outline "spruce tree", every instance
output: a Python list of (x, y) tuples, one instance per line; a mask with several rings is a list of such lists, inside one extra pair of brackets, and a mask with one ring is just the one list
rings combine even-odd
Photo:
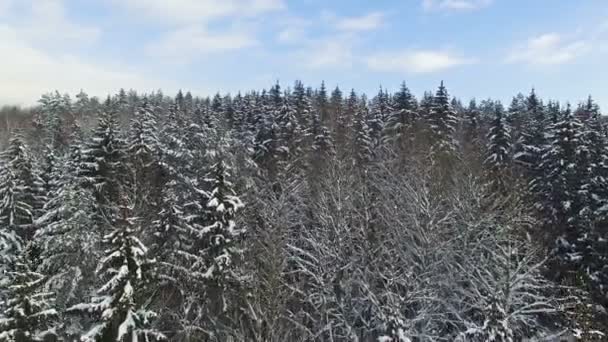
[(35, 167), (34, 161), (30, 156), (28, 148), (20, 135), (16, 135), (11, 138), (8, 148), (0, 156), (2, 163), (0, 171), (0, 221), (4, 229), (17, 233), (21, 238), (30, 239), (34, 232), (34, 228), (32, 224), (38, 215), (45, 201), (43, 183)]
[(45, 214), (36, 221), (37, 229), (35, 239), (40, 249), (41, 262), (37, 269), (48, 277), (45, 281), (46, 287), (54, 290), (57, 294), (57, 306), (64, 308), (78, 300), (86, 293), (87, 286), (92, 285), (94, 276), (92, 271), (99, 256), (99, 244), (102, 233), (95, 197), (90, 189), (83, 187), (83, 182), (79, 181), (77, 174), (69, 172), (69, 165), (65, 165), (60, 169), (63, 173), (58, 189), (54, 192), (45, 206)]
[(198, 227), (200, 233), (200, 237), (203, 241), (203, 249), (200, 251), (205, 254), (206, 263), (204, 273), (214, 280), (221, 282), (223, 277), (229, 275), (233, 266), (233, 260), (239, 252), (236, 244), (239, 237), (243, 234), (244, 230), (236, 226), (235, 221), (236, 212), (243, 207), (243, 203), (235, 194), (230, 178), (229, 168), (224, 162), (220, 156), (217, 162), (212, 166), (210, 171), (207, 175), (206, 181), (210, 184), (210, 196), (205, 208), (209, 213), (209, 224), (204, 227)]
[(90, 302), (81, 303), (71, 307), (68, 311), (85, 313), (91, 315), (95, 320), (90, 330), (81, 337), (82, 341), (100, 342), (107, 341), (115, 341), (119, 342), (136, 341), (141, 338), (145, 341), (156, 341), (165, 339), (164, 335), (151, 327), (156, 314), (146, 308), (145, 304), (147, 297), (146, 290), (150, 280), (154, 277), (155, 261), (148, 258), (148, 250), (136, 236), (135, 218), (130, 216), (130, 208), (123, 207), (122, 216), (110, 233), (104, 236), (105, 255), (99, 262), (97, 269), (98, 276), (106, 283), (97, 290), (97, 296), (93, 297)]
[(98, 123), (93, 135), (85, 146), (82, 151), (82, 163), (81, 168), (82, 176), (87, 180), (87, 184), (93, 189), (100, 204), (107, 205), (118, 202), (118, 196), (124, 177), (124, 173), (125, 143), (120, 134), (116, 110), (116, 106), (109, 98), (105, 103), (103, 112), (99, 113)]
[(131, 127), (129, 131), (129, 138), (127, 144), (127, 150), (130, 155), (141, 164), (140, 167), (146, 167), (158, 160), (160, 145), (158, 134), (158, 124), (156, 116), (153, 110), (145, 98), (144, 103), (140, 106), (131, 122)]
[(7, 282), (3, 286), (6, 290), (6, 302), (3, 309), (3, 314), (0, 319), (0, 341), (7, 342), (31, 342), (38, 341), (55, 336), (53, 326), (58, 313), (53, 308), (53, 294), (43, 290), (45, 278), (43, 274), (36, 272), (33, 263), (30, 249), (26, 247), (14, 263), (11, 271), (6, 272)]
[(533, 193), (540, 195), (535, 207), (539, 213), (547, 237), (557, 240), (558, 255), (564, 260), (576, 263), (581, 256), (581, 247), (578, 242), (589, 226), (581, 219), (580, 212), (582, 203), (579, 191), (581, 182), (577, 167), (577, 161), (581, 146), (582, 125), (568, 109), (561, 121), (552, 126), (548, 137), (549, 144), (542, 157), (540, 167), (543, 177), (532, 179), (531, 184)]
[(449, 95), (442, 81), (433, 99), (433, 102), (427, 117), (431, 142), (431, 150), (433, 154), (438, 156), (443, 155), (451, 155), (456, 152), (456, 142), (454, 139), (455, 128), (457, 122), (455, 113), (449, 102)]
[(365, 168), (369, 162), (373, 161), (374, 149), (370, 129), (366, 121), (367, 113), (367, 107), (361, 104), (355, 114), (353, 126), (353, 132), (352, 151), (353, 163), (360, 168)]
[(510, 131), (503, 112), (501, 108), (497, 106), (494, 119), (487, 137), (488, 141), (487, 156), (484, 163), (489, 177), (490, 187), (492, 191), (504, 194), (508, 188), (507, 171), (510, 165), (511, 142)]
[(385, 128), (385, 137), (390, 141), (395, 143), (403, 152), (408, 142), (411, 141), (411, 135), (418, 119), (417, 103), (415, 98), (411, 93), (405, 82), (403, 82), (399, 91), (394, 95), (391, 114), (389, 116)]

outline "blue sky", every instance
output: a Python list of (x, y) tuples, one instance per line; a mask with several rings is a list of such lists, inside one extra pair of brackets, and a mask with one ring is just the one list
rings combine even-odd
[(608, 49), (608, 1), (604, 0), (349, 0), (78, 0), (0, 0), (0, 104), (33, 104), (41, 93), (53, 90), (74, 93), (82, 88), (90, 94), (103, 96), (122, 87), (146, 91), (162, 88), (168, 95), (185, 88), (199, 94), (244, 91), (270, 86), (277, 80), (287, 87), (297, 78), (314, 87), (324, 80), (329, 88), (339, 85), (345, 92), (351, 88), (373, 94), (382, 86), (394, 91), (404, 79), (416, 95), (434, 89), (443, 78), (452, 95), (465, 99), (493, 97), (507, 101), (519, 91), (526, 93), (534, 86), (542, 97), (576, 103), (591, 93), (604, 108), (608, 108)]

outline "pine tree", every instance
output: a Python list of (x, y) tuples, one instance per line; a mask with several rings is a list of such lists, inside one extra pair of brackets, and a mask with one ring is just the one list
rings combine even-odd
[(144, 102), (137, 111), (135, 116), (131, 123), (131, 127), (129, 133), (128, 146), (127, 150), (129, 154), (139, 161), (142, 167), (146, 167), (158, 160), (160, 145), (158, 134), (158, 125), (156, 117), (146, 98)]
[(568, 109), (562, 120), (551, 127), (549, 138), (549, 145), (542, 157), (540, 168), (544, 177), (532, 179), (531, 184), (533, 193), (538, 194), (540, 199), (535, 206), (541, 217), (546, 234), (557, 241), (559, 256), (568, 261), (577, 261), (581, 252), (577, 242), (588, 227), (579, 215), (582, 203), (579, 192), (581, 182), (577, 170), (577, 161), (581, 145), (582, 124), (573, 116), (572, 112)]
[(91, 274), (99, 255), (98, 251), (101, 234), (100, 218), (97, 214), (95, 197), (90, 189), (83, 187), (76, 174), (70, 173), (68, 164), (62, 167), (63, 175), (58, 188), (53, 194), (45, 206), (45, 214), (36, 221), (37, 229), (35, 239), (40, 249), (41, 262), (37, 269), (48, 277), (45, 281), (46, 287), (54, 290), (57, 294), (57, 305), (64, 308), (84, 295), (87, 284), (91, 285), (94, 274)]
[(366, 121), (367, 113), (367, 107), (362, 104), (356, 112), (353, 125), (353, 134), (352, 149), (353, 163), (360, 168), (364, 168), (373, 159), (374, 149), (370, 129)]
[(547, 126), (545, 115), (545, 109), (538, 97), (533, 89), (530, 94), (526, 99), (526, 114), (528, 119), (525, 126), (520, 140), (518, 143), (520, 150), (516, 155), (516, 159), (522, 163), (527, 169), (529, 178), (543, 177), (538, 172), (538, 163), (542, 156), (546, 144), (545, 133)]
[(6, 274), (8, 280), (5, 286), (7, 293), (7, 298), (3, 315), (0, 319), (0, 341), (13, 342), (28, 342), (41, 341), (45, 338), (54, 336), (53, 324), (58, 312), (53, 308), (53, 294), (42, 290), (45, 279), (42, 274), (35, 272), (29, 253), (29, 249), (25, 249), (14, 264), (13, 269)]
[(490, 128), (488, 135), (488, 140), (487, 157), (484, 163), (490, 180), (490, 188), (494, 191), (502, 194), (507, 191), (508, 181), (506, 171), (508, 170), (510, 163), (511, 143), (510, 130), (507, 123), (501, 108), (497, 106), (494, 120)]
[(388, 94), (381, 87), (377, 95), (372, 99), (370, 111), (368, 113), (368, 118), (367, 122), (370, 129), (371, 138), (373, 139), (374, 146), (378, 146), (380, 144), (385, 125), (389, 115), (391, 111), (390, 106)]
[(66, 137), (63, 131), (65, 129), (63, 123), (66, 117), (72, 116), (72, 106), (70, 98), (67, 94), (63, 96), (56, 91), (55, 93), (44, 94), (39, 101), (40, 105), (40, 115), (43, 116), (41, 120), (43, 124), (45, 135), (42, 139), (45, 145), (49, 145), (58, 150), (67, 144)]
[(328, 97), (324, 80), (321, 84), (320, 89), (316, 93), (314, 99), (314, 107), (318, 112), (320, 116), (322, 123), (326, 125), (330, 121), (330, 117)]
[(477, 102), (473, 98), (470, 102), (468, 107), (465, 112), (464, 123), (464, 140), (465, 144), (469, 145), (473, 145), (479, 142), (480, 122), (480, 112), (477, 106)]
[(147, 249), (136, 236), (135, 218), (129, 216), (130, 209), (123, 207), (123, 216), (111, 232), (104, 237), (103, 242), (106, 247), (105, 256), (99, 262), (97, 269), (99, 275), (106, 283), (97, 291), (98, 296), (92, 298), (91, 302), (78, 304), (72, 307), (67, 311), (87, 313), (95, 317), (95, 322), (88, 332), (82, 336), (81, 340), (98, 342), (107, 341), (115, 341), (119, 342), (136, 341), (141, 338), (146, 341), (156, 341), (165, 339), (164, 335), (150, 326), (157, 314), (145, 308), (146, 287), (153, 276), (155, 261), (147, 257)]
[(328, 128), (321, 123), (321, 119), (316, 111), (311, 114), (312, 118), (312, 122), (310, 124), (310, 133), (312, 137), (312, 149), (314, 152), (315, 158), (320, 158), (325, 160), (331, 156), (335, 153), (333, 140), (330, 133)]
[(11, 138), (8, 148), (0, 156), (2, 163), (2, 167), (0, 171), (0, 220), (4, 228), (13, 231), (26, 240), (30, 238), (34, 232), (33, 222), (36, 218), (45, 202), (44, 193), (43, 182), (35, 168), (34, 163), (29, 154), (29, 150), (20, 135), (16, 135)]
[(93, 189), (98, 200), (102, 204), (107, 205), (118, 202), (118, 195), (124, 176), (124, 155), (125, 143), (120, 134), (115, 106), (109, 98), (104, 105), (104, 111), (100, 113), (97, 126), (91, 139), (82, 150), (82, 176), (86, 179), (89, 186)]
[(221, 282), (223, 277), (228, 276), (233, 266), (233, 260), (239, 252), (236, 244), (239, 236), (243, 234), (244, 230), (237, 227), (234, 221), (237, 211), (243, 207), (243, 203), (235, 194), (232, 183), (230, 181), (229, 167), (223, 161), (220, 156), (217, 162), (212, 166), (210, 171), (207, 176), (206, 180), (211, 186), (210, 196), (205, 209), (209, 211), (209, 225), (202, 227), (198, 227), (204, 248), (200, 251), (205, 254), (206, 263), (204, 272), (203, 273), (209, 277)]
[(286, 160), (295, 156), (299, 155), (300, 145), (303, 134), (292, 106), (291, 105), (289, 99), (285, 98), (282, 102), (281, 106), (274, 115), (278, 131), (277, 140), (277, 151), (281, 153), (282, 159)]
[(409, 135), (414, 134), (413, 129), (417, 123), (418, 117), (417, 103), (415, 98), (411, 93), (404, 82), (403, 82), (399, 91), (393, 97), (392, 111), (387, 120), (384, 135), (388, 140), (394, 142), (403, 152), (407, 144), (413, 138)]
[(451, 155), (456, 152), (456, 142), (454, 139), (454, 135), (456, 124), (456, 118), (455, 113), (449, 102), (449, 96), (445, 87), (442, 81), (433, 99), (433, 103), (427, 118), (428, 122), (431, 142), (431, 149), (433, 154), (438, 155)]

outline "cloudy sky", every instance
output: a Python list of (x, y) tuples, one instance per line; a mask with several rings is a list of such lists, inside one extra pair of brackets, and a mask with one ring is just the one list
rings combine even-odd
[(266, 87), (278, 80), (286, 87), (298, 78), (310, 85), (318, 85), (324, 79), (329, 86), (375, 93), (380, 85), (394, 91), (403, 79), (416, 94), (435, 88), (442, 78), (453, 95), (466, 99), (491, 97), (507, 100), (517, 92), (528, 92), (532, 86), (545, 98), (576, 102), (591, 94), (608, 110), (608, 0), (335, 0), (0, 0), (0, 104), (33, 104), (41, 93), (53, 90), (74, 93), (82, 88), (90, 94), (103, 96), (121, 87), (147, 91), (160, 88), (171, 94), (182, 88), (202, 95)]

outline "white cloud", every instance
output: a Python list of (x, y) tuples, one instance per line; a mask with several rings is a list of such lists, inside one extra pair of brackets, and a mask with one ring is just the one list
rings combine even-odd
[(76, 93), (81, 88), (94, 95), (103, 95), (115, 92), (120, 87), (150, 90), (160, 87), (162, 84), (155, 82), (123, 68), (106, 65), (100, 65), (84, 61), (77, 57), (69, 55), (54, 56), (25, 42), (14, 28), (6, 25), (0, 25), (0, 51), (8, 51), (3, 56), (0, 66), (0, 74), (5, 82), (0, 82), (0, 104), (14, 104), (29, 105), (34, 104), (41, 94), (56, 89), (62, 92)]
[(477, 63), (475, 59), (465, 58), (443, 51), (421, 50), (407, 50), (398, 52), (380, 53), (373, 55), (367, 59), (367, 64), (369, 68), (375, 71), (413, 73), (429, 73), (441, 71), (458, 66)]
[(136, 13), (146, 15), (155, 19), (160, 19), (169, 22), (181, 24), (188, 23), (199, 23), (212, 19), (235, 16), (249, 17), (268, 12), (285, 9), (286, 5), (283, 0), (179, 0), (106, 0), (128, 9)]
[(442, 11), (447, 11), (451, 10), (456, 11), (466, 11), (477, 10), (488, 6), (492, 4), (493, 0), (423, 0), (422, 5), (423, 9), (427, 11), (433, 11), (437, 10)]
[(385, 16), (385, 14), (381, 12), (373, 12), (366, 15), (357, 17), (341, 18), (336, 21), (335, 25), (337, 29), (344, 31), (354, 32), (359, 31), (367, 31), (376, 29), (383, 25)]
[(201, 26), (189, 26), (169, 32), (162, 36), (159, 40), (148, 45), (145, 50), (151, 55), (158, 57), (168, 57), (173, 58), (181, 62), (190, 60), (197, 57), (210, 54), (252, 47), (258, 45), (256, 38), (248, 32), (234, 30), (220, 33), (210, 32), (205, 28)]
[(512, 63), (525, 63), (531, 65), (557, 65), (570, 62), (590, 52), (592, 47), (591, 42), (583, 39), (568, 39), (561, 35), (556, 33), (547, 33), (529, 39), (526, 43), (515, 47), (509, 54), (506, 61)]
[(276, 36), (276, 40), (281, 43), (290, 44), (300, 43), (306, 41), (307, 37), (307, 30), (312, 24), (312, 20), (296, 17), (288, 17), (286, 18), (281, 18), (278, 23), (281, 28)]
[(320, 16), (321, 21), (339, 31), (347, 33), (352, 33), (364, 31), (370, 31), (378, 28), (384, 25), (386, 15), (384, 12), (376, 11), (365, 14), (365, 15), (349, 17), (339, 17), (333, 12), (326, 10), (322, 10)]
[(352, 66), (353, 61), (352, 46), (347, 42), (337, 39), (331, 39), (315, 42), (310, 46), (306, 48), (306, 52), (303, 56), (305, 65), (310, 68), (314, 69), (327, 68), (347, 68)]
[(97, 27), (81, 25), (72, 22), (67, 18), (65, 6), (63, 0), (36, 0), (38, 1), (22, 2), (28, 4), (29, 13), (26, 19), (20, 22), (16, 22), (14, 25), (19, 28), (19, 32), (22, 37), (27, 40), (48, 46), (66, 46), (72, 44), (90, 43), (96, 41), (101, 34), (101, 30)]

